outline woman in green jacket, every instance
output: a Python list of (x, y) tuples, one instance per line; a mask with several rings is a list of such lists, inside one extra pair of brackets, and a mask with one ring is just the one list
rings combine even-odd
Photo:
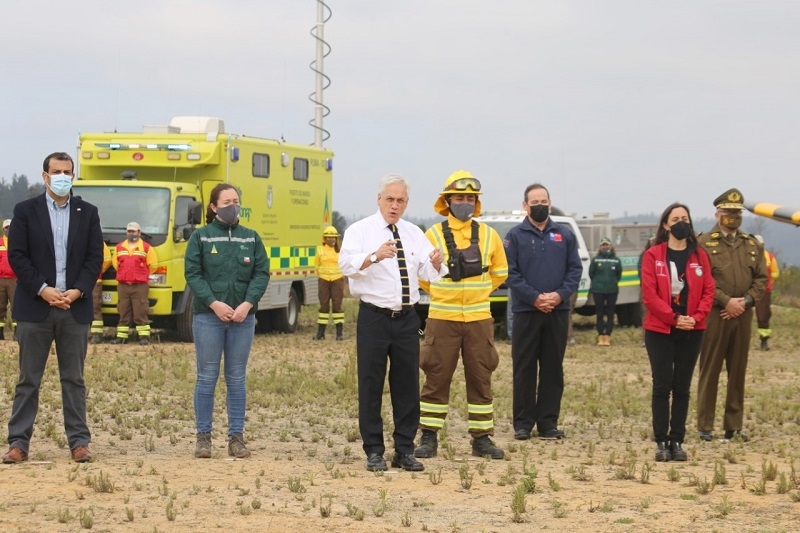
[(246, 458), (250, 456), (243, 439), (246, 399), (246, 368), (254, 336), (257, 304), (266, 290), (269, 278), (269, 263), (264, 246), (257, 232), (239, 225), (239, 196), (233, 185), (222, 183), (212, 189), (206, 216), (207, 225), (194, 232), (189, 240), (185, 256), (185, 278), (194, 296), (193, 333), (196, 353), (197, 373), (194, 400), (197, 433), (196, 458), (211, 458), (211, 436), (215, 388), (219, 377), (221, 360), (224, 355), (224, 375), (227, 391), (228, 435), (228, 454), (237, 458)]
[(615, 306), (619, 290), (618, 284), (622, 274), (622, 268), (621, 261), (617, 258), (611, 241), (607, 238), (603, 238), (597, 255), (590, 261), (589, 276), (591, 280), (591, 291), (594, 299), (596, 311), (596, 324), (598, 335), (598, 346), (610, 346), (614, 320)]

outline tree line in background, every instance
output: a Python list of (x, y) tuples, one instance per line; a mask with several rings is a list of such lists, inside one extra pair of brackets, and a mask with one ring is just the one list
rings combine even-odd
[(12, 217), (14, 206), (21, 201), (38, 195), (44, 192), (44, 187), (43, 183), (30, 184), (28, 178), (24, 175), (18, 175), (14, 174), (10, 181), (5, 178), (0, 178), (0, 220), (4, 219), (8, 219)]
[[(24, 175), (18, 175), (14, 174), (10, 180), (0, 177), (0, 220), (12, 217), (14, 207), (19, 201), (44, 193), (44, 187), (42, 183), (30, 184), (28, 178)], [(782, 268), (781, 275), (775, 284), (773, 298), (774, 304), (800, 308), (800, 268), (791, 266)], [(348, 224), (347, 219), (338, 211), (334, 210), (332, 214), (332, 225), (336, 228), (340, 235), (344, 235)], [(749, 231), (754, 233), (759, 232), (765, 233), (768, 225), (756, 216), (752, 227), (748, 227)], [(423, 232), (427, 224), (422, 223)]]

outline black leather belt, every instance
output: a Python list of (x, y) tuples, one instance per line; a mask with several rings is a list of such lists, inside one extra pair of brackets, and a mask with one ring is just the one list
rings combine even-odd
[(379, 307), (361, 300), (360, 305), (378, 313), (383, 314), (391, 318), (399, 318), (405, 316), (405, 315), (414, 311), (413, 305), (404, 306), (402, 310), (394, 310), (386, 308)]

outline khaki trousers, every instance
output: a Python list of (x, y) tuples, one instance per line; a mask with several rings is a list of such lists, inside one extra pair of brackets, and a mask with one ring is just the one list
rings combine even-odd
[(743, 424), (745, 381), (752, 327), (753, 309), (748, 309), (736, 319), (723, 320), (720, 315), (721, 308), (715, 304), (708, 316), (703, 345), (699, 360), (697, 427), (699, 431), (713, 431), (719, 378), (724, 361), (728, 378), (723, 423), (723, 430), (741, 430)]
[[(331, 318), (334, 324), (344, 324), (343, 300), (344, 294), (345, 278), (343, 277), (333, 281), (318, 279), (318, 290), (320, 305), (318, 316), (318, 324), (326, 326)], [(331, 305), (332, 303), (333, 312), (331, 313)]]
[(93, 316), (93, 320), (91, 324), (90, 334), (95, 335), (103, 335), (102, 299), (102, 281), (98, 280), (92, 292), (93, 308), (94, 315)]
[(136, 325), (136, 330), (140, 337), (145, 336), (149, 337), (150, 333), (148, 310), (148, 298), (149, 284), (126, 284), (120, 283), (118, 286), (118, 302), (119, 324), (117, 330), (117, 337), (124, 338), (128, 338), (129, 326)]
[(6, 323), (12, 324), (11, 315), (12, 307), (16, 288), (17, 280), (14, 278), (0, 278), (0, 329), (2, 329)]
[(420, 397), (420, 428), (437, 431), (442, 428), (449, 408), (450, 385), (460, 357), (463, 361), (468, 403), (468, 431), (473, 438), (494, 434), (493, 413), (493, 398), (491, 386), (491, 377), (499, 362), (499, 357), (494, 344), (494, 320), (489, 319), (467, 323), (428, 318), (426, 324), (425, 337), (420, 350), (420, 368), (425, 372), (425, 380)]

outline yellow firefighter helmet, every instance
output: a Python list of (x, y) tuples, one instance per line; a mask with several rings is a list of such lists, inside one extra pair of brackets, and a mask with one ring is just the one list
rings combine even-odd
[(333, 226), (325, 227), (322, 236), (322, 242), (324, 245), (327, 238), (335, 238), (338, 240), (340, 236), (337, 229)]
[[(438, 213), (444, 216), (448, 216), (449, 212), (449, 207), (447, 201), (447, 196), (454, 194), (473, 194), (477, 196), (482, 194), (480, 181), (473, 177), (471, 173), (465, 170), (457, 170), (448, 177), (439, 196), (434, 205), (434, 210)], [(476, 217), (480, 215), (481, 209), (481, 203), (479, 198), (476, 198), (475, 210), (473, 216)]]

